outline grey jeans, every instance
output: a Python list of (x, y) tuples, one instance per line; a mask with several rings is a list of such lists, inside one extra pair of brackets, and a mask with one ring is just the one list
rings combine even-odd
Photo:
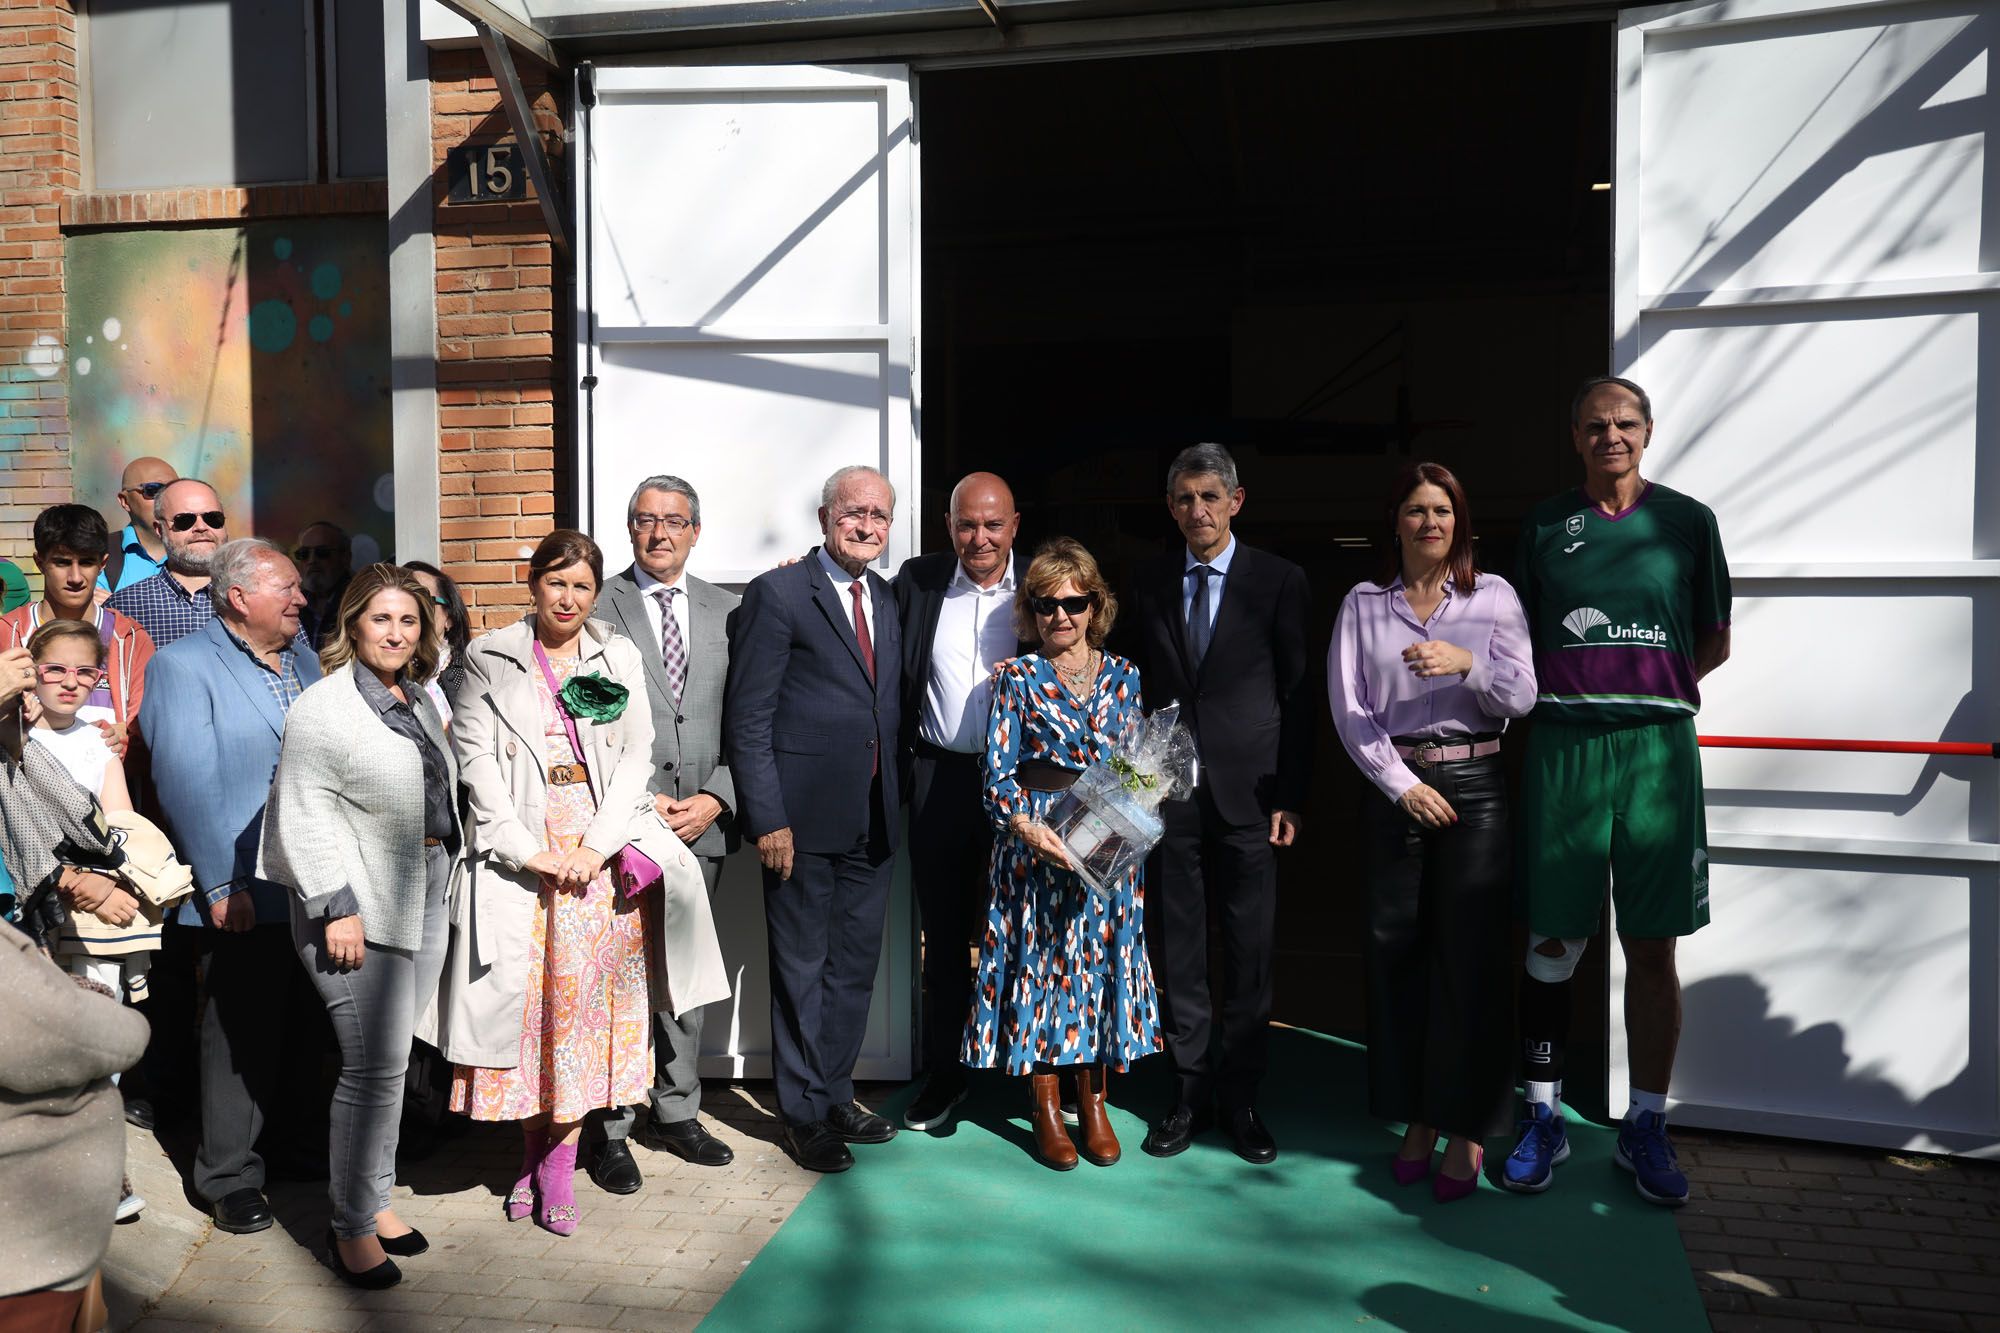
[(331, 1110), (330, 1185), (335, 1236), (347, 1240), (376, 1233), (375, 1213), (388, 1208), (394, 1178), (405, 1078), (417, 1018), (437, 991), (449, 935), (444, 899), (452, 860), (442, 847), (427, 848), (423, 941), (418, 951), (394, 949), (368, 941), (361, 968), (342, 973), (323, 957), (323, 922), (305, 919), (296, 900), (293, 905), (293, 931), (299, 954), (326, 1007), (341, 1049), (342, 1070)]

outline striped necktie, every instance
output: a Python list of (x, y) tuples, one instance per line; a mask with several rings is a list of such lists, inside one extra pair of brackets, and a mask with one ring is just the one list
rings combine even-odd
[(680, 590), (672, 587), (660, 586), (652, 590), (662, 612), (662, 658), (666, 676), (677, 708), (681, 699), (688, 671), (688, 661), (682, 633), (673, 608), (673, 598)]

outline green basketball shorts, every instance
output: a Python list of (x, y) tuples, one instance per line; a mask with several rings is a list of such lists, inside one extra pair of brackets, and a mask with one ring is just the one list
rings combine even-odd
[(1521, 809), (1516, 825), (1523, 916), (1531, 930), (1556, 938), (1589, 938), (1598, 928), (1608, 878), (1618, 932), (1643, 939), (1692, 935), (1709, 921), (1708, 862), (1700, 760), (1693, 718), (1679, 717), (1653, 725), (1604, 727), (1537, 720), (1531, 729), (1525, 755)]

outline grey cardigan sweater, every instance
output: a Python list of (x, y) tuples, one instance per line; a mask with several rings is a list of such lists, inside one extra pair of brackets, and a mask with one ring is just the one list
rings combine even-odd
[[(368, 942), (409, 951), (421, 947), (425, 899), (424, 774), (417, 747), (386, 725), (358, 689), (351, 662), (303, 691), (288, 713), (282, 747), (263, 824), (258, 874), (292, 889), (310, 917), (326, 916), (328, 908), (358, 910)], [(405, 691), (418, 722), (444, 754), (453, 788), (458, 782), (457, 762), (427, 691), (413, 686)]]
[(126, 1158), (122, 1098), (107, 1078), (135, 1064), (145, 1047), (149, 1029), (143, 1015), (99, 994), (81, 989), (15, 929), (0, 922), (0, 995), (6, 995), (6, 1021), (0, 1023), (0, 1198), (9, 1201), (6, 1226), (0, 1226), (0, 1296), (80, 1286), (102, 1262), (108, 1246)]

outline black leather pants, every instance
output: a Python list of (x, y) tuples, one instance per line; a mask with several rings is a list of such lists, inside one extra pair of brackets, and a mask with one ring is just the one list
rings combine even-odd
[(1512, 851), (1504, 776), (1499, 755), (1434, 765), (1418, 774), (1455, 809), (1459, 822), (1441, 830), (1422, 827), (1377, 792), (1367, 800), (1367, 894), (1368, 1056), (1371, 1113), (1383, 1120), (1427, 1123), (1442, 1132), (1478, 1139), (1506, 1128), (1512, 1069), (1509, 957)]

